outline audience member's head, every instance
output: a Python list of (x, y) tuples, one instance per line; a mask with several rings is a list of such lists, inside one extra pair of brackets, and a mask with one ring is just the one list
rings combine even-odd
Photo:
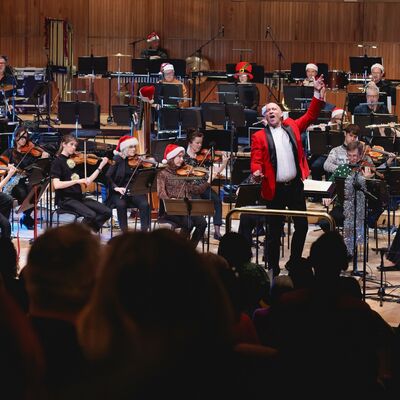
[(328, 280), (340, 277), (341, 271), (348, 269), (347, 248), (342, 237), (339, 233), (333, 231), (331, 232), (326, 232), (313, 243), (310, 250), (310, 256), (309, 258), (311, 266), (313, 267), (316, 279), (321, 280)]
[(218, 249), (218, 254), (226, 259), (231, 266), (240, 266), (246, 263), (251, 261), (252, 255), (251, 246), (248, 242), (245, 237), (238, 233), (234, 232), (227, 233), (221, 238)]
[(308, 259), (302, 257), (296, 261), (296, 265), (290, 269), (288, 274), (291, 279), (293, 283), (293, 287), (296, 289), (304, 288), (308, 287), (312, 284), (314, 276), (312, 267)]
[(52, 313), (68, 314), (73, 318), (76, 313), (80, 311), (89, 299), (95, 281), (97, 268), (100, 258), (100, 246), (98, 237), (93, 235), (84, 224), (71, 224), (47, 230), (47, 231), (35, 240), (29, 252), (27, 264), (23, 271), (30, 302), (30, 310), (31, 314)]
[(109, 244), (101, 275), (93, 292), (92, 298), (83, 312), (78, 325), (80, 341), (89, 358), (94, 359), (111, 359), (115, 357), (131, 357), (139, 363), (146, 359), (146, 363), (157, 365), (173, 363), (194, 353), (203, 358), (216, 348), (227, 344), (232, 322), (232, 312), (226, 293), (216, 276), (190, 244), (179, 235), (169, 230), (157, 230), (150, 233), (133, 232), (118, 236)]
[(13, 243), (10, 238), (0, 237), (0, 251), (1, 259), (0, 268), (0, 272), (4, 280), (13, 279), (17, 277), (18, 272), (17, 265), (17, 253)]

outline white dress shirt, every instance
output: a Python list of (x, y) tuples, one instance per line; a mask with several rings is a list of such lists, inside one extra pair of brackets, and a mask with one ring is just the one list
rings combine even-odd
[(293, 151), (291, 142), (287, 133), (281, 126), (274, 128), (270, 126), (270, 129), (275, 146), (276, 151), (277, 161), (276, 182), (287, 182), (294, 179), (297, 174), (297, 170)]

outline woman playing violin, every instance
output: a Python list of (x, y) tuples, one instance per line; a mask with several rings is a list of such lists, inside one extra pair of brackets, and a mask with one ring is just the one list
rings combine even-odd
[[(185, 163), (194, 167), (203, 166), (209, 168), (212, 164), (211, 155), (209, 152), (209, 156), (198, 157), (198, 155), (202, 149), (204, 134), (201, 132), (194, 130), (189, 132), (188, 133), (187, 138), (188, 142), (187, 153), (184, 158)], [(219, 240), (221, 237), (220, 228), (222, 224), (222, 202), (218, 194), (208, 185), (200, 195), (201, 199), (210, 199), (214, 201), (215, 213), (213, 218), (214, 230), (214, 239)], [(224, 151), (221, 155), (219, 155), (221, 163), (218, 167), (213, 169), (213, 176), (209, 173), (205, 178), (211, 184), (212, 180), (225, 169), (229, 159), (229, 158)]]
[(126, 231), (128, 228), (127, 209), (131, 207), (138, 208), (142, 231), (148, 231), (150, 223), (150, 208), (147, 196), (143, 194), (139, 195), (127, 192), (127, 184), (132, 180), (132, 174), (142, 165), (142, 159), (137, 156), (138, 139), (127, 135), (120, 138), (116, 150), (117, 153), (114, 158), (114, 163), (109, 168), (106, 174), (108, 185), (108, 190), (107, 205), (112, 208), (115, 207), (117, 211), (118, 220), (121, 230)]
[[(42, 150), (37, 148), (29, 139), (29, 134), (27, 130), (23, 125), (16, 130), (14, 137), (14, 146), (8, 149), (1, 155), (2, 159), (11, 164), (15, 165), (19, 170), (23, 170), (29, 166), (35, 163), (38, 158), (45, 158), (49, 157), (49, 154)], [(15, 175), (13, 179), (17, 179), (12, 186), (10, 191), (6, 186), (5, 191), (18, 201), (20, 205), (31, 190), (28, 177), (21, 175)], [(31, 208), (23, 213), (20, 223), (24, 225), (29, 229), (33, 229), (34, 221), (31, 216), (32, 210)]]
[(7, 238), (11, 238), (11, 225), (9, 221), (10, 214), (12, 209), (13, 201), (12, 197), (7, 194), (2, 192), (3, 188), (15, 173), (16, 169), (11, 163), (7, 169), (8, 173), (0, 182), (0, 226), (1, 232), (0, 237)]
[(50, 173), (55, 191), (55, 201), (58, 206), (65, 210), (74, 212), (80, 216), (84, 217), (83, 222), (90, 226), (96, 233), (111, 216), (111, 211), (106, 205), (89, 198), (84, 198), (82, 193), (81, 184), (88, 185), (92, 183), (98, 176), (108, 161), (107, 157), (103, 158), (97, 169), (88, 178), (81, 178), (73, 171), (75, 164), (71, 157), (76, 151), (78, 140), (72, 135), (65, 135), (62, 140), (58, 154), (52, 164)]
[[(165, 150), (163, 163), (168, 166), (159, 172), (157, 179), (157, 187), (158, 195), (161, 200), (170, 199), (177, 199), (190, 198), (199, 195), (205, 191), (209, 185), (207, 181), (200, 183), (190, 180), (186, 180), (177, 178), (177, 171), (182, 167), (184, 160), (185, 149), (175, 144), (169, 144)], [(207, 225), (206, 219), (202, 216), (191, 216), (188, 220), (188, 216), (181, 216), (166, 214), (161, 211), (160, 215), (165, 222), (170, 222), (175, 226), (181, 228), (181, 233), (188, 237), (194, 227), (194, 230), (191, 239), (192, 243), (196, 247), (200, 240), (203, 238)]]

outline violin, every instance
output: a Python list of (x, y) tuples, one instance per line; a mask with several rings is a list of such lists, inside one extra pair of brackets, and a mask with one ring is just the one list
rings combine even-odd
[(158, 166), (158, 162), (150, 158), (144, 158), (138, 155), (134, 155), (136, 156), (128, 157), (128, 165), (132, 168), (139, 168), (137, 167), (148, 168), (156, 167)]
[(223, 152), (218, 150), (214, 151), (214, 159), (212, 156), (211, 149), (207, 149), (203, 148), (196, 156), (196, 159), (197, 161), (202, 163), (207, 160), (207, 161), (220, 162), (222, 161), (222, 158)]
[(208, 170), (204, 168), (200, 167), (194, 167), (190, 165), (184, 165), (176, 171), (177, 176), (188, 177), (195, 177), (202, 178), (206, 176), (208, 172)]
[[(76, 152), (70, 157), (75, 163), (77, 165), (83, 164), (85, 161), (85, 154), (80, 152)], [(90, 165), (95, 165), (104, 158), (100, 157), (94, 154), (86, 154), (86, 163)], [(111, 164), (114, 162), (110, 159), (107, 163)]]
[(43, 149), (37, 146), (36, 146), (31, 142), (27, 142), (27, 144), (20, 148), (18, 151), (23, 154), (29, 154), (37, 158), (42, 156), (43, 152), (46, 152)]

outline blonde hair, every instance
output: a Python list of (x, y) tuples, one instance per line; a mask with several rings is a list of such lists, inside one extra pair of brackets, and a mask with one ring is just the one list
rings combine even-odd
[(78, 139), (74, 136), (71, 134), (67, 134), (62, 137), (62, 138), (59, 149), (57, 153), (57, 155), (60, 155), (63, 149), (63, 144), (67, 144), (71, 142), (74, 142), (78, 144)]

